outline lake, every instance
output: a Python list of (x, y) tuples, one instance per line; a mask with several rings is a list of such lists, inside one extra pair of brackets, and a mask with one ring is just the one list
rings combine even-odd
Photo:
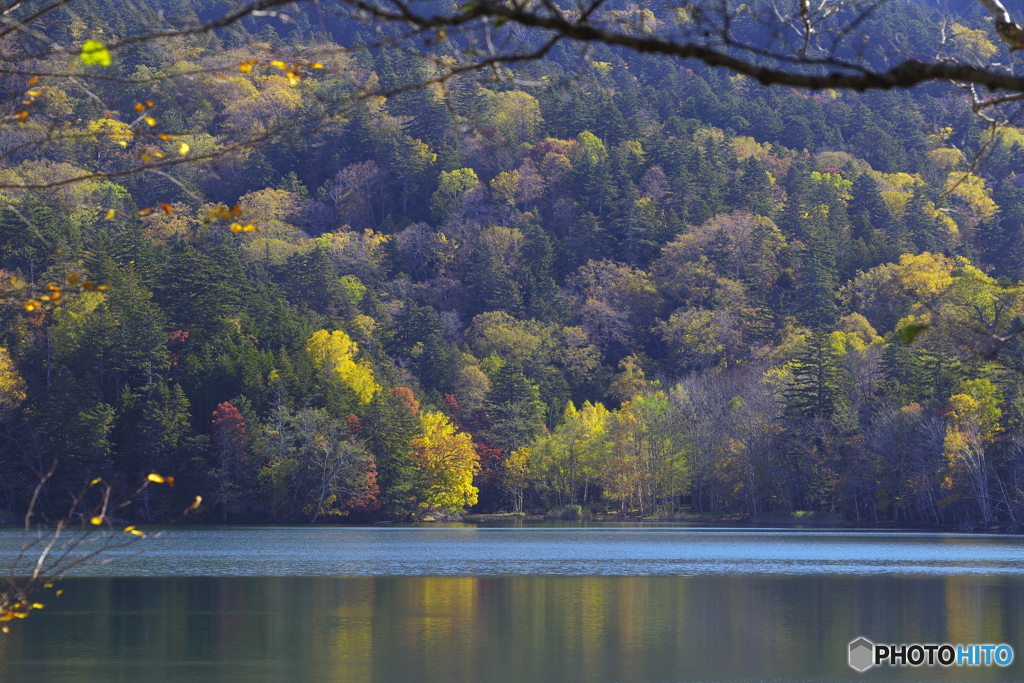
[[(66, 591), (0, 638), (0, 681), (283, 681), (592, 682), (731, 680), (1024, 680), (1024, 537), (799, 529), (750, 529), (624, 524), (493, 528), (452, 526), (346, 528), (316, 527), (175, 528), (111, 564), (89, 567), (59, 585)], [(860, 635), (878, 643), (1009, 643), (1018, 655), (1009, 667), (875, 667), (860, 675), (847, 665), (847, 644)], [(0, 530), (0, 562), (20, 539), (19, 530)]]

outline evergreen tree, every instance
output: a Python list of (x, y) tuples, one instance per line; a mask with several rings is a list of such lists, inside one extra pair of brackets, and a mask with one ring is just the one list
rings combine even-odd
[(381, 513), (388, 519), (405, 519), (413, 517), (418, 509), (420, 492), (423, 485), (414, 454), (414, 440), (422, 436), (417, 406), (408, 400), (412, 396), (407, 391), (395, 390), (389, 393), (378, 394), (367, 407), (366, 414), (362, 421), (362, 433), (366, 435), (366, 447), (376, 460), (377, 480), (380, 490)]
[(822, 207), (816, 207), (804, 223), (802, 230), (807, 236), (803, 278), (799, 294), (802, 302), (803, 319), (810, 325), (816, 327), (832, 325), (838, 316), (838, 307), (836, 299), (838, 280), (836, 265), (836, 250), (834, 241), (829, 233)]
[(845, 429), (850, 429), (849, 377), (842, 363), (842, 355), (834, 346), (827, 328), (817, 328), (807, 340), (805, 349), (795, 358), (791, 367), (792, 379), (785, 393), (785, 414), (790, 417), (803, 419), (824, 418)]
[(509, 453), (525, 445), (541, 431), (544, 422), (545, 410), (544, 405), (540, 400), (538, 387), (530, 382), (523, 373), (522, 368), (510, 362), (501, 367), (492, 381), (491, 389), (486, 398), (486, 409), (491, 421), (491, 430), (495, 443)]

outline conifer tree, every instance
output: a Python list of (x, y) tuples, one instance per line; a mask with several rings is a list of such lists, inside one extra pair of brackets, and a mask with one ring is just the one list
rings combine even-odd
[(540, 399), (538, 388), (530, 382), (524, 374), (521, 367), (508, 361), (498, 371), (492, 381), (491, 388), (486, 397), (486, 409), (492, 424), (491, 429), (495, 442), (509, 453), (525, 445), (542, 430), (544, 419), (544, 405)]
[(377, 394), (367, 407), (363, 423), (362, 433), (366, 435), (366, 448), (375, 457), (380, 494), (381, 512), (388, 519), (405, 519), (416, 516), (423, 485), (421, 471), (417, 466), (414, 454), (414, 440), (422, 436), (422, 428), (418, 416), (418, 405), (408, 400), (411, 395), (407, 389), (403, 392), (397, 389), (390, 392)]

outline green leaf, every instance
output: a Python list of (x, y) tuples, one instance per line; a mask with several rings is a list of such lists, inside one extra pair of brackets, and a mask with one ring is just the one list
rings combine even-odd
[(102, 43), (96, 40), (90, 39), (83, 43), (80, 56), (83, 62), (87, 64), (99, 64), (103, 66), (109, 66), (112, 60), (109, 52), (106, 46)]
[(926, 330), (930, 328), (930, 325), (924, 324), (917, 324), (913, 325), (908, 325), (899, 330), (898, 335), (901, 341), (906, 345), (912, 345), (917, 336)]

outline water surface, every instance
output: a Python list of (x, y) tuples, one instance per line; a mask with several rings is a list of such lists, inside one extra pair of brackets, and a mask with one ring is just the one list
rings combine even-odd
[[(357, 576), (436, 575), (688, 576), (733, 574), (802, 575), (824, 574), (871, 575), (1017, 575), (1024, 566), (1024, 536), (939, 534), (933, 533), (773, 529), (746, 529), (668, 526), (610, 525), (603, 526), (482, 528), (473, 526), (423, 527), (247, 527), (170, 529), (123, 552), (103, 556), (120, 558), (114, 565), (85, 567), (78, 575), (157, 576)], [(19, 530), (0, 530), (0, 563), (21, 540)]]
[[(1019, 537), (809, 530), (705, 529), (669, 526), (520, 528), (276, 528), (177, 529), (145, 542), (145, 552), (109, 565), (89, 567), (90, 576), (60, 582), (66, 592), (0, 639), (0, 682), (60, 681), (89, 683), (103, 681), (276, 681), (530, 683), (592, 683), (722, 680), (1024, 680), (1024, 580), (1021, 573), (1024, 540)], [(1018, 657), (1010, 668), (884, 668), (858, 674), (846, 665), (846, 644), (862, 634), (876, 642), (1009, 643)], [(0, 531), (0, 554), (13, 537)]]

